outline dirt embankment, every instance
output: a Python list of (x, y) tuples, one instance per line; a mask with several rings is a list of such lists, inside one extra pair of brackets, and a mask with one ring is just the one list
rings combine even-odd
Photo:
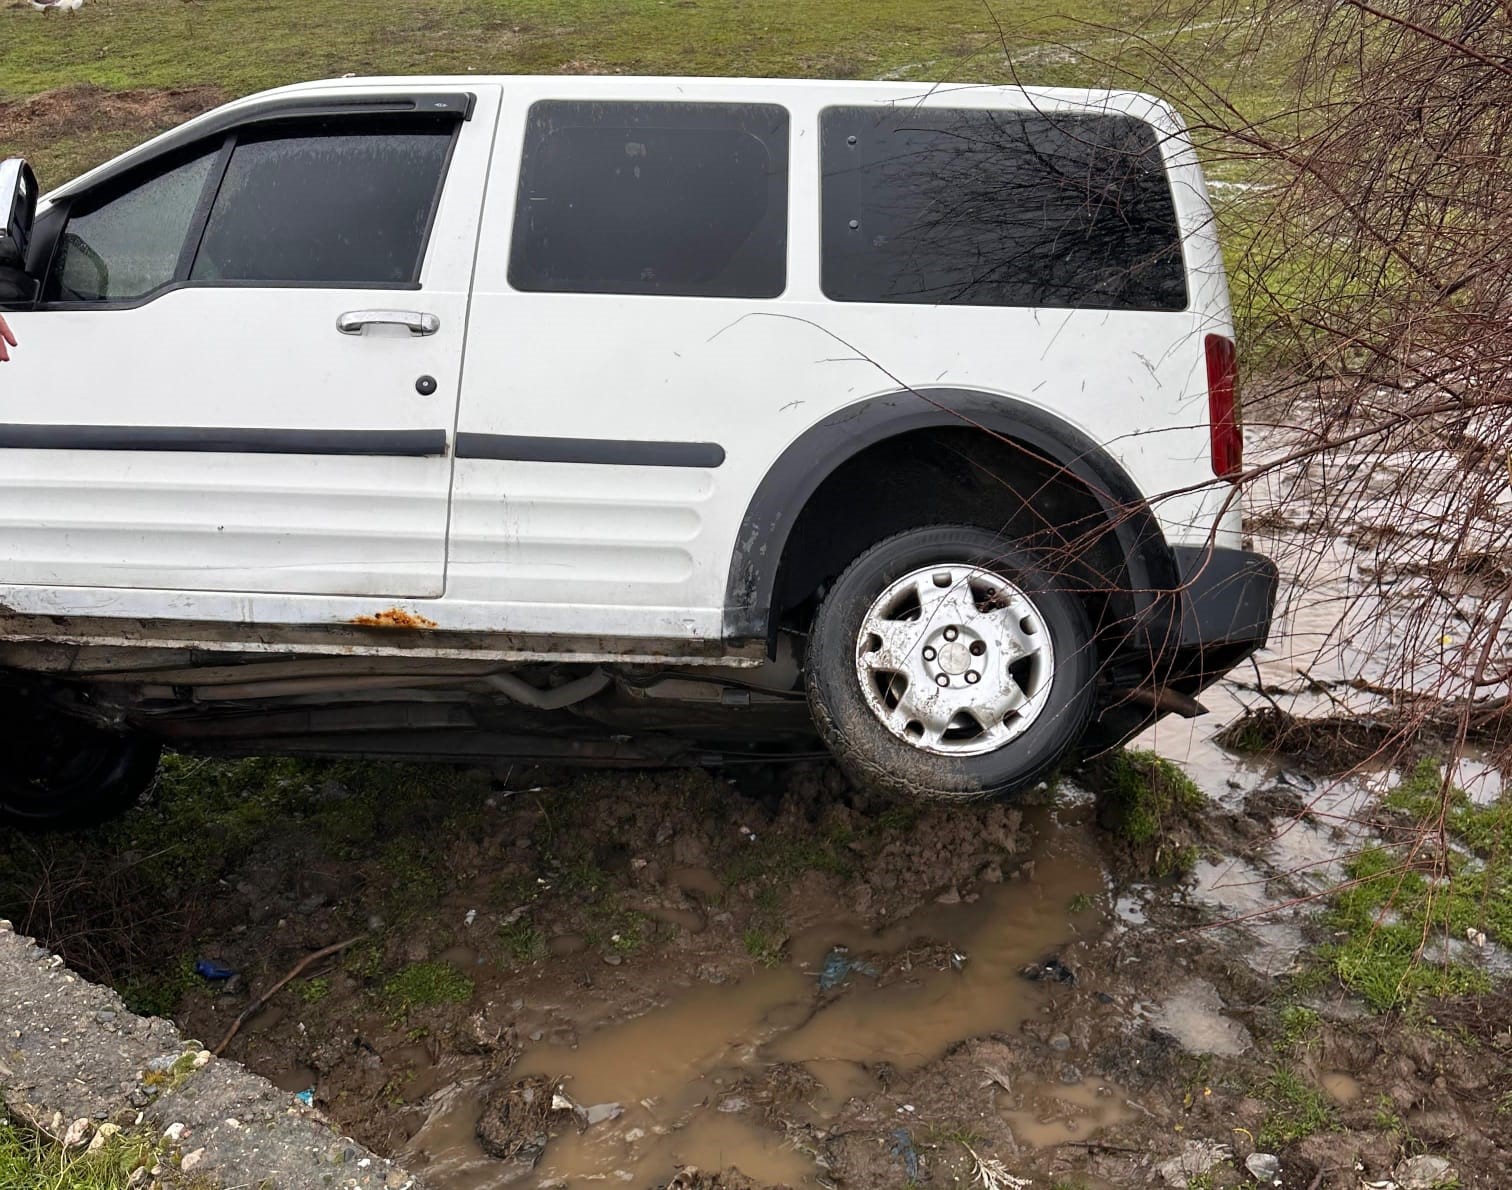
[[(1369, 1015), (1316, 958), (1331, 929), (1309, 904), (1248, 916), (1310, 892), (1300, 859), (1350, 846), (1331, 813), (1308, 816), (1295, 769), (1230, 759), (1221, 800), (1165, 782), (1150, 814), (1102, 774), (1099, 799), (1071, 779), (1013, 806), (900, 807), (854, 791), (829, 766), (710, 774), (457, 774), (392, 766), (203, 765), (172, 766), (155, 803), (117, 829), (127, 836), (49, 842), (7, 886), (7, 900), (29, 885), (34, 911), (85, 966), (108, 955), (130, 996), (214, 1043), (260, 994), (309, 953), (356, 936), (360, 940), (301, 972), (236, 1033), (227, 1054), (316, 1105), (363, 1143), (402, 1160), (434, 1186), (623, 1184), (651, 1187), (990, 1185), (1251, 1185), (1247, 1159), (1275, 1159), (1285, 1187), (1357, 1190), (1361, 1178), (1412, 1185), (1409, 1158), (1442, 1158), (1467, 1187), (1511, 1185), (1512, 1040), (1505, 992), (1416, 1001), (1411, 1014)], [(1159, 840), (1129, 838), (1130, 824), (1154, 819)], [(159, 894), (142, 901), (144, 872)]]

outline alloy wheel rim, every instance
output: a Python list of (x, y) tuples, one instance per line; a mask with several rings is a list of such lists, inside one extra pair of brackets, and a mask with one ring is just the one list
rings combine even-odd
[(1045, 709), (1054, 672), (1054, 655), (1047, 625), (1036, 606), (1017, 585), (988, 569), (964, 563), (935, 565), (914, 570), (888, 585), (871, 604), (863, 618), (856, 641), (856, 671), (867, 706), (891, 734), (921, 751), (942, 756), (977, 756), (993, 752), (1022, 735)]

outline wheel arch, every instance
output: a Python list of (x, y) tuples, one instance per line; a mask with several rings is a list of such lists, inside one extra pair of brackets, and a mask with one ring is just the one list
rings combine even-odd
[(1008, 447), (1020, 449), (1057, 468), (1092, 495), (1116, 541), (1126, 570), (1128, 591), (1135, 613), (1134, 630), (1152, 652), (1160, 653), (1174, 628), (1180, 579), (1174, 556), (1143, 494), (1117, 459), (1085, 433), (1048, 411), (1018, 399), (967, 389), (935, 387), (900, 391), (869, 398), (832, 413), (806, 430), (773, 463), (747, 504), (728, 571), (724, 615), (726, 641), (774, 640), (779, 623), (778, 582), (793, 533), (806, 507), (828, 478), (865, 451), (914, 432), (941, 429), (978, 430)]

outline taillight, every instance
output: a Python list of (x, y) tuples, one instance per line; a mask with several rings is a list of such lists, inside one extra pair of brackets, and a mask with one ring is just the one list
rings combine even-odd
[(1237, 368), (1235, 344), (1230, 338), (1209, 333), (1205, 338), (1205, 349), (1209, 396), (1211, 448), (1211, 461), (1214, 474), (1220, 478), (1234, 478), (1242, 472), (1242, 432), (1236, 398), (1236, 378)]

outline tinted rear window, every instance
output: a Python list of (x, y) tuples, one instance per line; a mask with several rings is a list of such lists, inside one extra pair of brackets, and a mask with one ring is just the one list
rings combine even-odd
[(830, 108), (822, 114), (823, 289), (838, 301), (1155, 310), (1183, 310), (1187, 300), (1179, 231), (1156, 133), (1148, 124), (1123, 115), (1067, 115), (955, 109)]
[(785, 287), (788, 115), (780, 106), (757, 104), (546, 101), (533, 104), (528, 118), (509, 273), (514, 288), (533, 291), (765, 298), (778, 296)]

